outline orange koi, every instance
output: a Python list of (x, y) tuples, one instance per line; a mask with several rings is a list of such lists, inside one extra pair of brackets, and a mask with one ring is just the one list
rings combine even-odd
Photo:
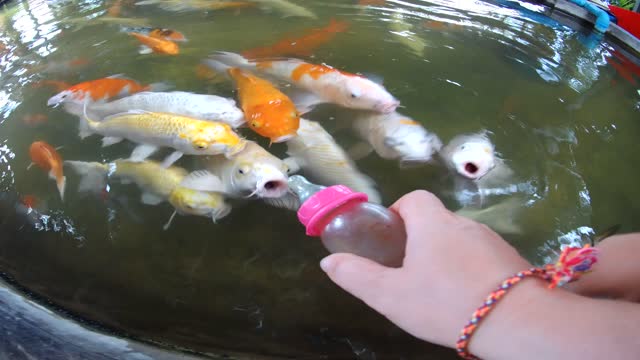
[(167, 40), (174, 41), (187, 41), (186, 37), (180, 32), (175, 30), (163, 28), (154, 28), (149, 31), (148, 36), (154, 38)]
[(55, 80), (43, 80), (35, 82), (31, 85), (35, 88), (52, 87), (55, 89), (59, 92), (63, 91), (71, 87), (72, 85), (66, 82)]
[(145, 46), (155, 53), (159, 53), (171, 55), (175, 55), (179, 54), (179, 48), (177, 44), (172, 41), (163, 38), (159, 38), (153, 37), (138, 33), (132, 32), (128, 34), (133, 36)]
[(268, 81), (253, 75), (238, 68), (231, 68), (227, 71), (235, 81), (238, 89), (238, 96), (241, 107), (245, 114), (249, 127), (254, 131), (260, 135), (269, 138), (272, 143), (282, 142), (290, 139), (295, 136), (299, 127), (300, 120), (299, 115), (292, 101), (272, 84)]
[(40, 201), (39, 200), (36, 196), (28, 194), (29, 195), (25, 195), (20, 198), (20, 203), (29, 209), (34, 209)]
[(271, 46), (254, 48), (241, 53), (246, 57), (252, 59), (273, 57), (286, 56), (309, 56), (319, 47), (333, 39), (337, 34), (348, 30), (350, 23), (331, 19), (328, 25), (322, 28), (318, 28), (312, 29), (300, 37), (288, 38), (283, 39)]
[(63, 173), (63, 162), (61, 157), (54, 147), (43, 141), (37, 141), (32, 143), (29, 151), (32, 162), (48, 173), (49, 177), (55, 180), (60, 194), (61, 199), (63, 200), (66, 182), (66, 178)]
[(22, 120), (24, 124), (28, 125), (29, 126), (36, 126), (40, 125), (44, 123), (48, 120), (47, 116), (41, 113), (37, 113), (35, 114), (28, 114), (24, 116)]
[(152, 89), (152, 85), (142, 85), (133, 80), (119, 77), (109, 77), (85, 82), (74, 85), (55, 95), (49, 99), (47, 103), (49, 106), (56, 105), (65, 101), (70, 100), (81, 101), (88, 97), (93, 101), (104, 100), (108, 100), (124, 94), (131, 94), (143, 91), (148, 91)]

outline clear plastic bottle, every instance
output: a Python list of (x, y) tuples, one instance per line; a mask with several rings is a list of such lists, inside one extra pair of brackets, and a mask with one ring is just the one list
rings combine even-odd
[(399, 215), (383, 206), (367, 202), (368, 198), (366, 194), (356, 192), (343, 185), (324, 187), (310, 183), (302, 176), (296, 175), (289, 178), (289, 187), (297, 196), (301, 204), (297, 214), (300, 221), (306, 228), (306, 234), (310, 236), (320, 236), (323, 244), (327, 250), (333, 253), (346, 252), (365, 257), (387, 266), (397, 267), (401, 266), (404, 257), (406, 238), (405, 226)]

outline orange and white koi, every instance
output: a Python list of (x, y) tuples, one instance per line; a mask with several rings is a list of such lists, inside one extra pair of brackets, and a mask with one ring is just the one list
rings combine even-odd
[(240, 105), (245, 115), (248, 126), (259, 135), (269, 138), (272, 143), (282, 142), (295, 137), (300, 121), (298, 112), (291, 99), (279, 90), (270, 82), (238, 68), (231, 68), (213, 60), (205, 60), (206, 64), (220, 73), (228, 73), (234, 80), (238, 89), (238, 96)]
[(134, 37), (144, 45), (141, 46), (140, 53), (143, 54), (147, 54), (152, 52), (170, 55), (175, 55), (179, 54), (179, 48), (177, 44), (173, 41), (162, 38), (153, 37), (138, 33), (133, 32), (128, 34)]
[(249, 59), (270, 58), (284, 56), (310, 56), (319, 47), (325, 44), (334, 38), (339, 33), (346, 31), (349, 27), (349, 23), (332, 19), (326, 27), (312, 29), (302, 36), (290, 38), (285, 38), (270, 46), (251, 49), (243, 52), (242, 54)]
[(118, 75), (115, 75), (110, 77), (88, 81), (74, 85), (50, 98), (46, 104), (50, 106), (57, 105), (63, 102), (82, 102), (86, 99), (93, 101), (109, 100), (114, 98), (131, 94), (143, 91), (151, 91), (166, 87), (166, 85), (160, 83), (147, 85), (142, 85), (134, 80), (128, 79)]
[(63, 162), (61, 157), (54, 147), (43, 141), (37, 141), (32, 143), (29, 151), (32, 162), (44, 170), (48, 172), (49, 177), (55, 180), (62, 200), (65, 192), (66, 179), (63, 172)]
[(399, 105), (399, 101), (395, 98), (381, 85), (363, 76), (345, 72), (329, 66), (308, 63), (298, 59), (291, 59), (268, 61), (250, 61), (238, 54), (227, 52), (217, 52), (210, 56), (207, 64), (215, 63), (257, 71), (280, 80), (287, 81), (306, 91), (304, 94), (300, 94), (294, 99), (297, 109), (302, 113), (309, 112), (314, 105), (322, 103), (334, 103), (348, 108), (368, 110), (384, 113), (389, 113), (395, 110)]

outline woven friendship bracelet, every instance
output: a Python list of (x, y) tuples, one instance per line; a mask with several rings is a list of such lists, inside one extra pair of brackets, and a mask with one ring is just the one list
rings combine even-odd
[(456, 344), (456, 348), (458, 355), (464, 359), (473, 360), (480, 360), (468, 351), (469, 344), (471, 337), (481, 322), (510, 289), (525, 278), (533, 276), (537, 277), (549, 282), (549, 288), (551, 289), (576, 280), (583, 274), (589, 271), (593, 264), (597, 263), (597, 249), (591, 247), (588, 245), (584, 247), (568, 247), (564, 249), (556, 263), (547, 265), (542, 268), (532, 268), (528, 270), (522, 271), (504, 281), (496, 290), (489, 294), (482, 305), (473, 313), (471, 319), (468, 323), (462, 330)]

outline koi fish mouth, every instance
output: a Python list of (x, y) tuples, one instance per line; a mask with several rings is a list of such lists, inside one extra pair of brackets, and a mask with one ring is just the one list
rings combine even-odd
[(390, 102), (378, 103), (375, 107), (378, 112), (385, 113), (390, 113), (396, 110), (400, 103), (398, 100), (395, 100)]
[(256, 193), (259, 197), (264, 198), (278, 198), (285, 195), (288, 191), (288, 183), (286, 179), (269, 179), (269, 180), (262, 182), (257, 185)]

